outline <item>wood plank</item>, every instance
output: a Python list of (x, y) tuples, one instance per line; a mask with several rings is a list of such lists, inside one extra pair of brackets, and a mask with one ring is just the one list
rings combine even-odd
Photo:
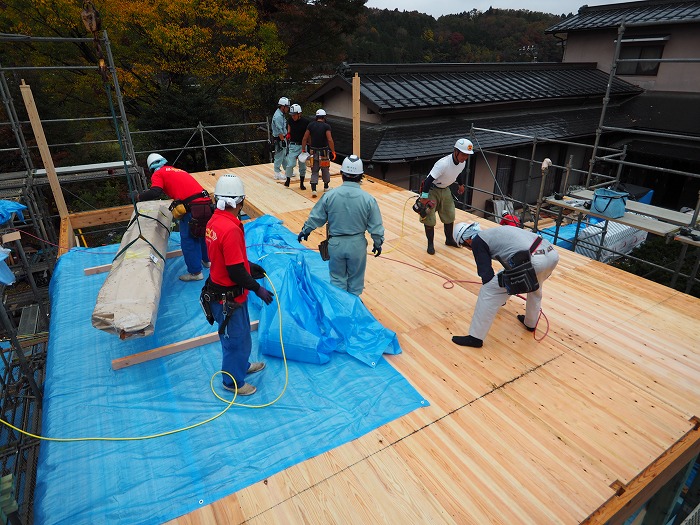
[[(121, 358), (116, 359), (112, 361), (112, 369), (117, 370), (163, 357), (215, 342), (219, 340), (219, 336), (218, 331), (208, 334), (170, 344)], [(258, 329), (259, 321), (255, 320), (250, 322), (251, 331), (255, 331)]]
[[(691, 225), (692, 218), (692, 214), (685, 213), (635, 201), (628, 199), (625, 206), (627, 210), (642, 214), (648, 216), (653, 217), (662, 221), (682, 226), (687, 226)], [(594, 192), (590, 190), (577, 190), (570, 195), (576, 198), (581, 198), (589, 200), (593, 200)]]
[(134, 211), (134, 205), (126, 205), (98, 210), (94, 210), (70, 214), (71, 222), (74, 229), (105, 225), (121, 222), (129, 222)]
[(663, 236), (669, 235), (680, 230), (678, 225), (665, 222), (643, 216), (630, 212), (626, 212), (623, 217), (613, 219), (580, 207), (569, 205), (566, 200), (546, 199), (545, 202), (550, 205), (556, 206), (576, 212), (577, 214), (588, 215), (614, 222), (658, 235)]
[[(84, 269), (84, 275), (91, 275), (108, 272), (111, 270), (112, 264), (111, 263), (107, 264), (93, 267), (89, 267)], [(166, 259), (182, 256), (182, 249), (166, 252)]]

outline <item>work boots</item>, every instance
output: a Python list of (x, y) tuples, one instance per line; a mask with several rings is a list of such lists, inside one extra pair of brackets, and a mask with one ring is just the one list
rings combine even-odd
[(435, 254), (434, 244), (434, 227), (430, 226), (424, 225), (426, 235), (428, 243), (427, 246), (427, 253), (431, 255)]
[(305, 185), (304, 184), (304, 177), (302, 176), (300, 176), (300, 190), (305, 190), (307, 189)]
[(444, 230), (446, 241), (445, 239), (445, 244), (452, 247), (459, 247), (455, 241), (453, 237), (453, 231), (454, 223), (445, 223), (444, 226)]

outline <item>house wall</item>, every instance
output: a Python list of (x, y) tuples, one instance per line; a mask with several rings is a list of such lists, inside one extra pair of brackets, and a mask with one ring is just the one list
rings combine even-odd
[[(614, 55), (617, 30), (607, 30), (605, 31), (591, 31), (573, 32), (568, 35), (563, 62), (596, 62), (599, 69), (609, 74)], [(622, 79), (648, 90), (684, 92), (700, 92), (700, 62), (682, 63), (668, 62), (660, 64), (657, 76), (617, 75)], [(683, 25), (649, 27), (645, 34), (662, 35), (671, 35), (665, 44), (662, 58), (700, 58), (700, 27), (696, 25)], [(625, 34), (629, 36), (629, 28)]]
[[(353, 118), (352, 109), (352, 97), (351, 93), (343, 91), (338, 91), (324, 95), (323, 108), (328, 114), (351, 119)], [(360, 102), (360, 121), (370, 123), (380, 123), (381, 121), (378, 114), (370, 112), (366, 104)]]

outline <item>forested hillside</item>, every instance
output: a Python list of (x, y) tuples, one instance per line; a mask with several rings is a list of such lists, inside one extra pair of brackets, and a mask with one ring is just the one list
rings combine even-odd
[[(334, 73), (341, 62), (444, 62), (559, 61), (561, 55), (555, 38), (544, 34), (545, 28), (560, 20), (561, 16), (523, 11), (490, 9), (483, 13), (475, 10), (435, 19), (425, 14), (365, 8), (365, 0), (327, 0), (311, 3), (304, 0), (207, 0), (96, 0), (93, 4), (101, 16), (101, 27), (109, 38), (131, 131), (189, 127), (264, 120), (272, 114), (278, 97), (283, 95), (303, 104), (308, 93), (316, 87), (313, 80)], [(94, 117), (107, 114), (109, 86), (97, 72), (98, 52), (94, 43), (43, 43), (20, 41), (0, 41), (0, 63), (3, 67), (70, 66), (74, 69), (16, 70), (5, 74), (16, 104), (21, 102), (17, 87), (23, 78), (32, 87), (42, 119)], [(73, 0), (1, 0), (0, 33), (41, 37), (91, 37), (80, 18), (84, 3)], [(69, 165), (121, 158), (114, 145), (83, 151), (68, 145), (51, 153)], [(94, 124), (62, 126), (62, 144), (105, 139)], [(0, 157), (0, 172), (23, 170), (23, 164), (18, 151)], [(0, 148), (16, 147), (15, 137), (8, 126), (0, 126)], [(141, 145), (141, 149), (164, 147), (156, 143)], [(4, 106), (0, 108), (0, 121), (7, 122)], [(77, 70), (74, 66), (96, 66)], [(113, 135), (106, 126), (104, 133)]]
[(426, 14), (393, 10), (367, 9), (364, 20), (355, 31), (345, 37), (345, 51), (348, 62), (383, 63), (439, 62), (552, 62), (561, 61), (561, 47), (553, 36), (544, 34), (545, 29), (561, 20), (563, 16), (558, 16), (524, 10), (504, 10), (492, 8), (485, 12), (475, 10), (441, 17), (437, 20)]

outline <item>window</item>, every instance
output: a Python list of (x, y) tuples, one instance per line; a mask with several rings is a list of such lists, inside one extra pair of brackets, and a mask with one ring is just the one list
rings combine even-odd
[(622, 39), (619, 59), (622, 60), (618, 63), (617, 70), (617, 74), (622, 75), (633, 75), (656, 76), (659, 68), (660, 62), (650, 60), (662, 58), (665, 42), (670, 38), (667, 36), (648, 36), (644, 37), (627, 37)]

